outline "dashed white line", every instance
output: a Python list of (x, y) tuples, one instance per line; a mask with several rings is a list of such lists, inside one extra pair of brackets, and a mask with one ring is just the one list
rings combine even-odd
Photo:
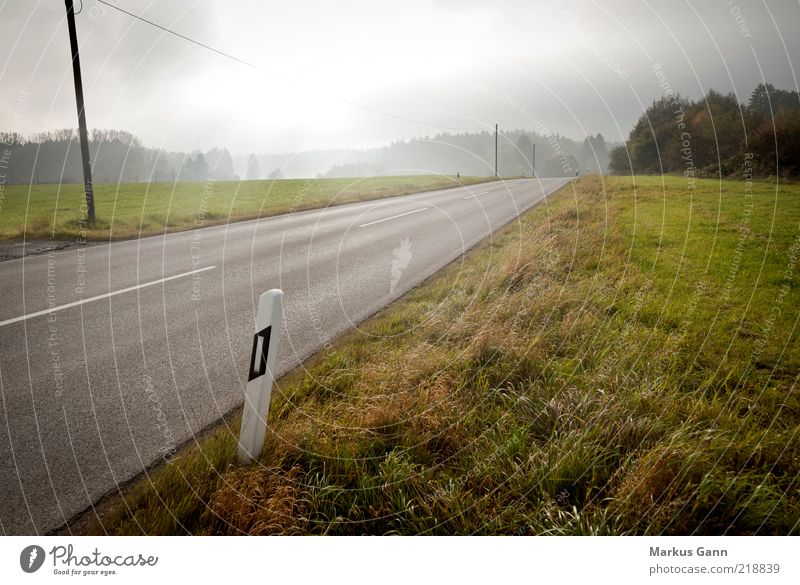
[(426, 210), (429, 208), (421, 208), (399, 214), (389, 217), (374, 221), (359, 225), (358, 227), (362, 228), (401, 217), (411, 214)]
[(32, 313), (9, 319), (0, 322), (0, 327), (33, 318), (98, 300), (118, 295), (135, 290), (144, 288), (158, 284), (216, 268), (216, 266), (209, 266), (154, 281), (133, 286), (96, 296), (65, 304)]
[(486, 192), (476, 193), (478, 194), (470, 195), (463, 198), (465, 199), (475, 198), (490, 193), (490, 191), (484, 191)]

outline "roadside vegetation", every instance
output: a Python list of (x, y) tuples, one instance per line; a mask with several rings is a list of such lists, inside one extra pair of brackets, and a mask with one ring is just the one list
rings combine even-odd
[(453, 177), (441, 175), (379, 177), (357, 179), (315, 179), (203, 182), (98, 184), (94, 186), (97, 222), (93, 227), (85, 225), (85, 196), (82, 184), (11, 185), (5, 186), (0, 213), (0, 240), (21, 238), (67, 240), (83, 237), (87, 240), (113, 240), (160, 234), (310, 209), (489, 181), (495, 177)]
[(800, 349), (796, 324), (800, 315), (800, 187), (733, 181), (693, 181), (694, 189), (681, 177), (635, 177), (587, 177), (577, 180), (421, 286), (407, 294), (276, 385), (264, 453), (258, 464), (242, 468), (234, 459), (238, 421), (234, 418), (103, 506), (84, 531), (102, 534), (795, 534), (800, 531)]

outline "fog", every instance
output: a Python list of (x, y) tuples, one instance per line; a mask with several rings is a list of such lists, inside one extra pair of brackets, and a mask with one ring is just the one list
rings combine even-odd
[[(712, 88), (746, 101), (751, 90), (763, 80), (790, 91), (798, 89), (794, 61), (800, 56), (800, 5), (797, 1), (593, 2), (556, 1), (478, 2), (408, 0), (394, 3), (358, 1), (259, 2), (255, 0), (158, 2), (141, 0), (114, 0), (115, 5), (247, 62), (242, 63), (203, 48), (92, 0), (85, 0), (77, 20), (89, 128), (110, 128), (133, 133), (147, 146), (182, 151), (205, 150), (224, 145), (232, 154), (283, 152), (335, 148), (368, 148), (425, 135), (504, 128), (567, 136), (579, 140), (601, 132), (608, 142), (622, 142), (646, 105), (665, 93), (653, 69), (657, 63), (673, 89), (695, 100)], [(77, 126), (63, 0), (11, 0), (0, 4), (0, 129), (25, 134)]]

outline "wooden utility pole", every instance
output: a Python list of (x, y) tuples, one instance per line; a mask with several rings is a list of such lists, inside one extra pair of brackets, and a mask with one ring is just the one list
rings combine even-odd
[(74, 84), (75, 88), (78, 117), (80, 143), (83, 169), (85, 193), (89, 223), (94, 224), (96, 220), (94, 201), (92, 174), (89, 153), (88, 137), (85, 113), (77, 36), (75, 22), (73, 0), (65, 0), (68, 28), (71, 48)]
[(532, 178), (535, 177), (535, 161), (536, 149), (536, 145), (534, 142), (532, 152)]
[(495, 177), (499, 176), (498, 173), (498, 124), (496, 124), (495, 133)]

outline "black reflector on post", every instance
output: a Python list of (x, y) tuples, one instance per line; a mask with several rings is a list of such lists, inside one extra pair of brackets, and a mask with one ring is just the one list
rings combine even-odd
[[(265, 374), (267, 366), (267, 355), (269, 350), (269, 346), (271, 330), (271, 326), (268, 326), (254, 335), (248, 382)], [(258, 350), (259, 339), (262, 340), (260, 353)]]

